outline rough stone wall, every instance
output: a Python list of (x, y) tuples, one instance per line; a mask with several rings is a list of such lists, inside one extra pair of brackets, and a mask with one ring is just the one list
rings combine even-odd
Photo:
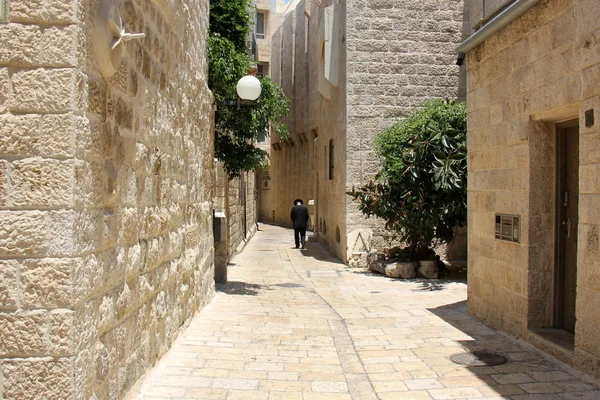
[[(600, 304), (600, 290), (598, 275), (600, 268), (600, 248), (598, 239), (600, 204), (600, 125), (597, 120), (586, 127), (585, 112), (591, 110), (598, 116), (600, 105), (600, 6), (596, 1), (580, 0), (569, 1), (543, 0), (533, 8), (468, 54), (469, 221), (469, 311), (490, 325), (534, 341), (528, 328), (552, 327), (555, 258), (555, 124), (570, 119), (579, 119), (580, 132), (579, 175), (579, 202), (577, 299), (574, 355), (565, 360), (588, 372), (600, 377), (600, 319), (597, 311)], [(515, 244), (494, 239), (495, 228), (494, 213), (517, 214), (521, 216), (521, 244)]]
[[(346, 247), (345, 243), (346, 223), (346, 191), (347, 127), (346, 123), (347, 101), (347, 36), (342, 35), (340, 46), (339, 60), (337, 60), (339, 83), (338, 87), (331, 87), (331, 98), (328, 99), (321, 95), (318, 88), (319, 74), (319, 46), (321, 26), (324, 22), (323, 11), (314, 1), (311, 7), (311, 19), (309, 27), (309, 63), (310, 67), (309, 76), (310, 83), (309, 122), (309, 128), (317, 130), (319, 135), (315, 143), (314, 157), (315, 161), (316, 186), (315, 190), (317, 226), (319, 242), (323, 244), (344, 262), (346, 258)], [(347, 32), (347, 21), (351, 15), (348, 6), (348, 2), (340, 2), (340, 13), (343, 17), (341, 22), (341, 32)], [(329, 179), (329, 140), (334, 142), (334, 179)], [(333, 0), (321, 1), (322, 7), (326, 7), (337, 3)], [(335, 233), (339, 230), (339, 239)]]
[[(333, 95), (331, 100), (326, 99), (318, 92), (319, 40), (319, 29), (323, 19), (323, 12), (316, 3), (300, 1), (293, 10), (288, 13), (282, 26), (273, 36), (272, 69), (273, 78), (276, 82), (280, 82), (287, 96), (292, 100), (291, 117), (287, 120), (291, 135), (289, 141), (279, 142), (279, 148), (271, 151), (271, 165), (269, 169), (270, 183), (269, 195), (271, 199), (272, 210), (266, 210), (271, 217), (271, 211), (275, 211), (275, 224), (286, 226), (292, 226), (288, 215), (295, 198), (302, 198), (306, 203), (313, 198), (317, 205), (308, 207), (320, 241), (342, 257), (337, 250), (335, 228), (344, 222), (343, 209), (335, 206), (343, 203), (343, 168), (337, 170), (336, 180), (329, 182), (326, 161), (320, 158), (325, 150), (322, 146), (328, 145), (329, 139), (333, 138), (339, 144), (336, 148), (336, 159), (341, 161), (337, 165), (344, 165), (343, 141), (344, 129), (343, 118), (345, 106), (343, 84), (332, 91)], [(338, 64), (343, 83), (344, 67), (343, 57)], [(303, 12), (308, 8), (312, 19), (307, 19)], [(333, 226), (333, 229), (321, 230), (319, 226)], [(320, 186), (317, 190), (317, 177), (320, 173)], [(323, 7), (334, 3), (325, 1)], [(275, 135), (272, 139), (277, 143), (279, 139)], [(334, 182), (339, 187), (334, 190)], [(319, 225), (319, 214), (322, 220)]]
[[(255, 185), (254, 172), (243, 172), (244, 178), (236, 178), (229, 181), (221, 181), (222, 185), (229, 185), (225, 192), (228, 198), (228, 202), (225, 205), (226, 212), (228, 220), (228, 237), (229, 257), (233, 256), (248, 239), (256, 232), (257, 212), (257, 203), (255, 194)], [(225, 173), (222, 178), (226, 179)]]
[(257, 10), (257, 11), (264, 12), (266, 17), (265, 24), (265, 35), (264, 39), (257, 39), (257, 45), (258, 49), (257, 53), (257, 61), (261, 62), (270, 63), (271, 55), (271, 27), (277, 23), (277, 18), (271, 12), (271, 6), (270, 1), (266, 0), (254, 0), (253, 2)]
[(272, 152), (272, 170), (274, 188), (277, 195), (275, 203), (275, 222), (279, 225), (292, 227), (289, 212), (296, 198), (304, 199), (304, 204), (308, 206), (308, 200), (313, 199), (314, 172), (313, 155), (313, 138), (307, 128), (308, 80), (307, 81), (308, 63), (306, 48), (306, 39), (307, 19), (304, 15), (304, 2), (301, 2), (296, 8), (288, 12), (282, 25), (281, 46), (278, 50), (282, 64), (281, 71), (281, 85), (284, 92), (292, 102), (290, 108), (290, 117), (286, 120), (290, 134), (290, 139), (281, 143), (281, 149)]
[[(347, 0), (347, 7), (347, 120), (347, 175), (345, 184), (348, 190), (370, 180), (378, 170), (379, 164), (373, 149), (373, 140), (375, 135), (401, 118), (405, 117), (427, 100), (435, 98), (456, 98), (459, 92), (459, 68), (456, 64), (455, 46), (461, 42), (463, 22), (463, 0), (425, 0), (368, 2), (357, 0)], [(348, 196), (344, 206), (347, 214), (347, 235), (358, 229), (369, 227), (375, 231), (373, 246), (382, 248), (382, 221), (366, 219)]]
[(470, 18), (470, 27), (471, 32), (477, 30), (480, 26), (480, 20), (489, 18), (493, 13), (499, 10), (499, 8), (511, 2), (511, 0), (466, 0), (465, 3), (469, 2)]
[(184, 8), (177, 2), (134, 0), (117, 2), (128, 31), (146, 32), (146, 40), (128, 44), (127, 57), (114, 77), (107, 81), (99, 74), (90, 43), (97, 3), (65, 0), (11, 1), (11, 24), (0, 26), (2, 45), (0, 52), (0, 369), (0, 398), (122, 398), (141, 375), (163, 354), (187, 320), (213, 296), (211, 201), (212, 172), (211, 95), (206, 84), (207, 68), (204, 45), (208, 21), (208, 0), (194, 1)]

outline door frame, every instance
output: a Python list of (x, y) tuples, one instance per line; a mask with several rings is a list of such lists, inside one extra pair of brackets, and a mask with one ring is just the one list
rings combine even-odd
[(554, 254), (554, 274), (553, 317), (553, 327), (559, 329), (564, 329), (564, 273), (565, 265), (561, 265), (561, 247), (564, 247), (564, 234), (561, 229), (562, 225), (562, 204), (561, 199), (563, 195), (561, 184), (564, 180), (563, 176), (566, 172), (563, 161), (562, 154), (566, 146), (563, 135), (561, 135), (561, 131), (577, 126), (579, 132), (580, 120), (576, 118), (560, 123), (556, 123), (554, 128), (555, 138), (555, 196), (554, 213), (555, 211), (554, 226), (555, 245)]

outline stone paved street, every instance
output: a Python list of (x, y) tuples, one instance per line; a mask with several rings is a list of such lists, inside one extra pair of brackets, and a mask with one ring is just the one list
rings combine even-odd
[[(466, 282), (416, 280), (411, 282), (394, 280), (362, 270), (347, 268), (316, 243), (308, 243), (307, 251), (293, 248), (293, 231), (261, 224), (259, 231), (229, 268), (229, 283), (217, 286), (217, 294), (211, 304), (199, 313), (167, 354), (146, 377), (138, 392), (137, 399), (217, 399), (270, 400), (473, 399), (477, 398), (527, 400), (600, 399), (598, 386), (528, 345), (486, 327), (466, 314)], [(509, 359), (508, 363), (495, 367), (466, 368), (452, 363), (449, 356), (467, 350), (487, 350), (502, 354)]]

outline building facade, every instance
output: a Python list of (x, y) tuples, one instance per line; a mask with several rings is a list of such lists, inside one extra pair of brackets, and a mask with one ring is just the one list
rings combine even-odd
[(263, 202), (258, 217), (290, 227), (289, 211), (295, 198), (314, 200), (314, 205), (309, 206), (314, 230), (319, 242), (326, 246), (344, 262), (364, 262), (368, 251), (385, 247), (383, 223), (379, 220), (365, 218), (347, 192), (373, 178), (380, 167), (372, 145), (375, 135), (432, 98), (464, 98), (464, 81), (456, 61), (455, 47), (463, 38), (463, 0), (383, 2), (345, 1), (324, 0), (320, 1), (297, 0), (285, 15), (283, 25), (272, 35), (272, 75), (292, 101), (292, 113), (288, 121), (291, 135), (286, 141), (273, 136), (269, 174), (260, 178), (261, 188), (269, 187), (269, 202)]
[[(222, 216), (225, 221), (217, 220), (219, 238), (215, 237), (215, 247), (216, 255), (215, 262), (217, 283), (226, 281), (227, 265), (232, 256), (241, 250), (257, 230), (259, 215), (259, 193), (260, 189), (257, 185), (257, 171), (241, 171), (241, 177), (229, 180), (221, 164), (216, 162), (215, 203), (214, 201), (215, 216)], [(273, 10), (269, 0), (254, 0), (250, 6), (251, 25), (252, 31), (250, 36), (249, 45), (257, 67), (257, 75), (262, 77), (269, 76), (270, 72), (271, 52), (271, 29), (281, 23), (281, 14), (276, 11), (285, 7), (284, 0), (278, 0)], [(265, 132), (254, 145), (268, 152), (270, 148), (269, 132)]]
[[(95, 1), (11, 0), (10, 22), (0, 27), (0, 281), (0, 398), (28, 399), (51, 398), (92, 399), (123, 398), (138, 379), (167, 349), (195, 312), (212, 298), (214, 291), (212, 219), (213, 155), (213, 98), (207, 86), (206, 42), (209, 0), (189, 1), (185, 9), (165, 0)], [(119, 13), (127, 32), (145, 33), (145, 38), (127, 43), (122, 61), (121, 45), (111, 48), (118, 38), (109, 28), (109, 18), (119, 26)]]
[(581, 0), (500, 1), (484, 9), (480, 0), (471, 3), (471, 24), (475, 33), (460, 48), (467, 53), (469, 181), (469, 283), (468, 310), (491, 326), (523, 338), (588, 373), (600, 377), (600, 284), (600, 218), (600, 135), (600, 2)]

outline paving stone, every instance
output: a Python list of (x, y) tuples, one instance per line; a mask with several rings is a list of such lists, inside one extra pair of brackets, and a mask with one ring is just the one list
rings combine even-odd
[(257, 389), (259, 384), (258, 379), (242, 379), (220, 378), (215, 378), (213, 384), (213, 388), (232, 389), (239, 389), (248, 390)]
[[(542, 354), (486, 327), (468, 315), (465, 310), (466, 286), (463, 282), (446, 282), (443, 290), (433, 293), (419, 291), (417, 282), (403, 282), (347, 271), (345, 266), (331, 258), (319, 244), (312, 244), (304, 253), (293, 252), (285, 241), (290, 235), (286, 229), (261, 225), (261, 230), (234, 259), (229, 271), (229, 286), (217, 286), (217, 293), (211, 305), (202, 310), (142, 383), (138, 399), (163, 398), (294, 400), (424, 400), (469, 399), (474, 398), (524, 400), (600, 400), (600, 388), (595, 384), (584, 380)], [(509, 363), (495, 367), (466, 368), (452, 363), (448, 355), (471, 350), (471, 346), (508, 355)], [(327, 271), (337, 271), (330, 278), (314, 279), (320, 268)], [(264, 259), (266, 244), (276, 249), (277, 258)], [(307, 279), (307, 270), (318, 271)]]
[(519, 373), (495, 374), (490, 377), (500, 384), (518, 384), (523, 383), (534, 382), (534, 379), (530, 376), (524, 373)]
[(227, 395), (227, 391), (220, 389), (193, 389), (191, 390), (187, 390), (185, 394), (185, 398), (194, 399), (200, 399), (221, 400), (226, 399)]
[(348, 392), (348, 386), (346, 382), (324, 381), (311, 381), (311, 387), (312, 391), (316, 392), (339, 393), (344, 393)]

